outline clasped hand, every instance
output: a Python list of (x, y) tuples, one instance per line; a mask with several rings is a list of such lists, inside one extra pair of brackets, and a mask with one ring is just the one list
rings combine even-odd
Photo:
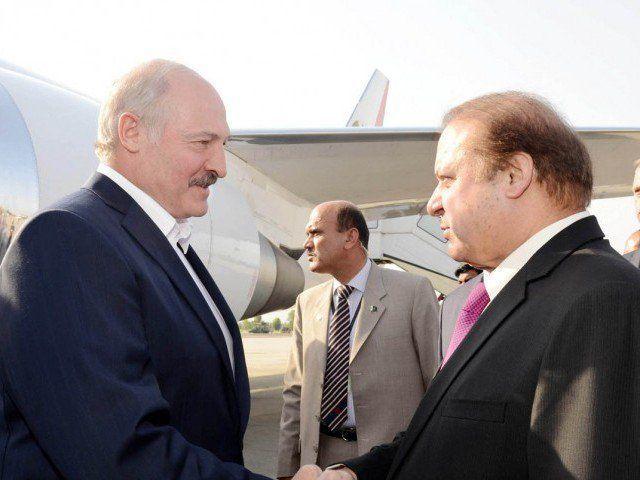
[(353, 471), (346, 467), (338, 469), (325, 470), (324, 473), (317, 465), (305, 465), (299, 469), (299, 470), (293, 478), (293, 480), (357, 480), (357, 477)]

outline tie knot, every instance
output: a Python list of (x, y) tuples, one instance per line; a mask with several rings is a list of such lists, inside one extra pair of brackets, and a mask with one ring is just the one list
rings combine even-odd
[(341, 285), (339, 286), (338, 286), (337, 290), (339, 297), (346, 299), (348, 298), (353, 291), (354, 287), (350, 285)]
[(186, 255), (190, 242), (190, 238), (192, 231), (191, 225), (188, 221), (184, 220), (182, 221), (176, 221), (170, 233), (173, 238), (174, 243), (177, 243)]
[(490, 298), (487, 292), (484, 282), (480, 281), (474, 288), (469, 295), (463, 307), (463, 310), (477, 318), (482, 312), (489, 302)]

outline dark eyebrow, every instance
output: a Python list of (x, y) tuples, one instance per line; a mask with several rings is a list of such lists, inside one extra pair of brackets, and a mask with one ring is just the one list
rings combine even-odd
[(184, 133), (183, 135), (186, 139), (191, 140), (200, 139), (215, 140), (220, 138), (218, 135), (212, 132), (203, 130), (198, 132), (192, 133)]

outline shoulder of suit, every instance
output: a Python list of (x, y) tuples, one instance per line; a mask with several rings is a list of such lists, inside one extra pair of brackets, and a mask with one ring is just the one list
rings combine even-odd
[(589, 288), (594, 285), (599, 285), (609, 282), (627, 282), (631, 285), (640, 285), (640, 270), (612, 248), (606, 240), (600, 240), (594, 244), (588, 244), (574, 252), (559, 265), (558, 271), (562, 273), (565, 283), (575, 284), (577, 288)]
[(467, 298), (471, 291), (475, 286), (477, 282), (474, 278), (468, 282), (460, 285), (459, 285), (450, 292), (450, 293), (445, 296), (444, 302), (450, 302), (454, 301), (459, 298), (463, 299)]
[[(63, 214), (64, 212), (75, 215), (91, 223), (95, 222), (97, 212), (111, 210), (98, 196), (88, 189), (82, 188), (56, 201), (48, 207), (34, 216), (56, 213), (57, 214)], [(104, 217), (100, 217), (102, 220)]]
[(107, 208), (104, 203), (89, 191), (81, 189), (55, 202), (50, 206), (40, 211), (27, 220), (18, 233), (18, 237), (31, 237), (38, 241), (46, 241), (55, 231), (68, 233), (72, 235), (81, 232), (93, 232), (95, 238), (104, 237), (104, 230), (98, 224), (107, 220), (102, 210)]
[(315, 299), (318, 295), (322, 294), (330, 285), (333, 281), (332, 279), (315, 286), (305, 290), (298, 295), (297, 299), (300, 304), (304, 304), (311, 299)]
[(426, 285), (431, 286), (429, 279), (423, 276), (403, 271), (379, 267), (382, 276), (384, 285), (393, 283), (394, 286), (399, 286), (415, 288), (416, 285), (422, 283)]

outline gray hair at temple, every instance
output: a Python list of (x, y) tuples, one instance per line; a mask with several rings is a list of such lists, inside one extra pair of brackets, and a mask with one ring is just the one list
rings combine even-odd
[(187, 73), (200, 77), (196, 72), (184, 65), (169, 60), (157, 59), (139, 65), (127, 73), (115, 82), (100, 109), (97, 141), (95, 145), (95, 152), (102, 162), (106, 162), (112, 159), (119, 141), (118, 125), (121, 115), (128, 112), (138, 116), (142, 125), (147, 129), (150, 142), (157, 143), (163, 134), (166, 118), (164, 104), (162, 98), (169, 88), (168, 76), (175, 72)]

